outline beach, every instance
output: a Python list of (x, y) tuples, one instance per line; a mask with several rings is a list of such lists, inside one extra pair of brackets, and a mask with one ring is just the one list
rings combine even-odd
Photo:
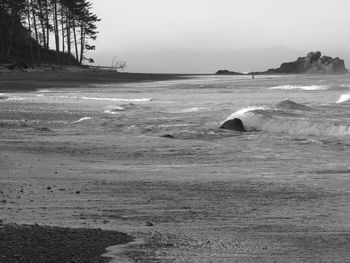
[[(85, 221), (81, 224), (57, 224), (62, 227), (52, 227), (52, 222), (42, 220), (40, 226), (36, 223), (41, 220), (34, 219), (26, 213), (23, 218), (19, 218), (15, 215), (9, 218), (0, 217), (0, 225), (1, 237), (0, 244), (1, 262), (89, 262), (108, 262), (108, 256), (101, 257), (106, 251), (107, 247), (130, 242), (132, 238), (124, 234), (113, 231), (102, 231), (98, 223), (92, 228), (83, 228), (89, 225)], [(14, 92), (23, 91), (28, 92), (41, 89), (60, 88), (76, 88), (84, 84), (155, 81), (180, 78), (182, 76), (175, 74), (158, 74), (122, 73), (111, 70), (83, 69), (70, 67), (65, 70), (39, 69), (16, 71), (0, 71), (0, 92)], [(57, 176), (58, 170), (62, 172), (61, 167), (57, 167), (57, 171), (50, 170), (57, 165), (56, 161), (43, 166), (32, 164), (32, 156), (16, 156), (17, 150), (8, 152), (1, 149), (1, 175), (2, 183), (0, 191), (1, 205), (1, 210), (7, 209), (10, 213), (23, 210), (15, 207), (20, 203), (13, 201), (21, 199), (28, 203), (34, 204), (31, 214), (40, 215), (40, 210), (52, 209), (52, 200), (46, 204), (40, 204), (41, 200), (48, 198), (47, 193), (51, 197), (55, 196), (54, 191), (63, 193), (71, 187), (70, 182), (62, 181), (63, 187), (57, 188), (56, 180), (47, 182), (47, 186), (43, 185), (39, 186), (30, 184), (22, 178), (17, 182), (11, 181), (19, 175), (23, 176), (23, 169), (17, 170), (13, 168), (17, 165), (22, 166), (21, 160), (29, 160), (30, 170), (36, 168), (29, 177), (34, 177), (34, 181), (46, 182), (48, 178), (43, 180), (36, 178), (40, 173), (45, 177), (48, 169)], [(83, 186), (78, 185), (77, 189), (70, 189), (73, 196), (77, 196)], [(71, 201), (72, 196), (68, 195), (60, 203)], [(44, 156), (40, 154), (35, 161), (40, 161)], [(9, 156), (16, 158), (9, 162)], [(55, 158), (59, 159), (63, 156), (59, 154)], [(34, 193), (41, 192), (46, 190), (38, 196)], [(105, 220), (101, 226), (109, 221)], [(27, 205), (22, 203), (19, 207)], [(72, 209), (80, 209), (76, 207)], [(35, 225), (27, 225), (29, 223)]]
[(177, 74), (132, 73), (118, 72), (114, 70), (86, 69), (82, 69), (77, 67), (66, 67), (54, 69), (43, 67), (45, 68), (36, 68), (25, 70), (18, 70), (14, 71), (4, 70), (0, 71), (0, 91), (6, 91), (10, 92), (17, 91), (31, 91), (39, 89), (52, 88), (62, 88), (77, 87), (81, 85), (95, 83), (125, 83), (130, 82), (153, 81), (176, 79), (183, 77), (185, 75)]
[[(86, 250), (99, 247), (94, 254), (100, 256), (108, 246), (110, 262), (350, 262), (349, 152), (349, 133), (348, 102), (335, 103), (341, 96), (349, 93), (350, 76), (260, 76), (253, 80), (246, 76), (196, 76), (114, 73), (51, 73), (0, 74), (0, 95), (4, 97), (0, 102), (0, 212), (1, 231), (22, 232), (28, 228), (35, 234), (47, 230), (53, 243), (60, 239), (59, 230), (75, 229), (80, 233), (92, 231), (111, 231), (102, 243), (72, 233), (77, 239), (89, 240)], [(219, 129), (221, 123), (232, 114), (242, 119), (249, 132), (245, 133)], [(22, 239), (14, 234), (12, 239), (1, 239), (2, 244), (20, 243)], [(73, 262), (90, 262), (82, 257)], [(10, 262), (14, 258), (9, 256), (4, 262)]]

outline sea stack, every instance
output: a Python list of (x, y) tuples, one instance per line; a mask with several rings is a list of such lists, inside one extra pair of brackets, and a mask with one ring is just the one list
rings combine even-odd
[(290, 62), (282, 63), (280, 67), (275, 69), (270, 69), (265, 72), (260, 72), (260, 74), (278, 74), (282, 73), (289, 74), (287, 73), (294, 74), (308, 73), (311, 74), (345, 74), (349, 72), (345, 67), (344, 60), (338, 57), (334, 58), (327, 56), (322, 56), (320, 51), (315, 52), (311, 52), (306, 55), (306, 57), (299, 57), (296, 61)]

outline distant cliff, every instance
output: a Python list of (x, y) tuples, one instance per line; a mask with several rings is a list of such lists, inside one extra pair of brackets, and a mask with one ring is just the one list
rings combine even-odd
[(321, 52), (317, 51), (318, 52), (312, 52), (308, 53), (306, 57), (299, 57), (296, 61), (292, 62), (282, 63), (280, 67), (275, 69), (270, 69), (264, 72), (260, 72), (257, 74), (275, 74), (284, 73), (299, 74), (303, 73), (318, 74), (344, 74), (349, 72), (345, 67), (344, 61), (338, 57), (334, 58), (326, 56), (321, 56)]

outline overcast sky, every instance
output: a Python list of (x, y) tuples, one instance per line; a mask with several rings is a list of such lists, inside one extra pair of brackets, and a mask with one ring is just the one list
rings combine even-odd
[(293, 56), (305, 56), (306, 52), (319, 50), (326, 55), (349, 57), (350, 43), (350, 0), (344, 0), (163, 0), (92, 0), (94, 12), (103, 20), (99, 23), (99, 35), (96, 43), (97, 49), (92, 55), (98, 65), (110, 65), (114, 57), (127, 61), (128, 67), (127, 71), (158, 72), (203, 73), (225, 67), (232, 70), (247, 71), (252, 69), (261, 70), (277, 66), (286, 59), (297, 59)]

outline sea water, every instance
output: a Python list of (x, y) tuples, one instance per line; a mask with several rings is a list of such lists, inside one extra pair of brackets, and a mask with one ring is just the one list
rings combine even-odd
[[(263, 255), (261, 241), (257, 244), (257, 236), (249, 237), (249, 252), (236, 245), (244, 239), (242, 229), (251, 227), (253, 232), (265, 237), (271, 232), (279, 235), (268, 240), (276, 247), (281, 242), (289, 248), (285, 256), (276, 256), (270, 248), (268, 256), (260, 258), (260, 262), (284, 258), (281, 262), (314, 262), (308, 257), (313, 256), (315, 261), (345, 253), (336, 249), (331, 252), (326, 249), (331, 241), (324, 241), (328, 234), (313, 237), (319, 245), (313, 250), (302, 250), (296, 241), (280, 237), (280, 233), (298, 233), (301, 244), (308, 244), (307, 239), (303, 233), (317, 228), (318, 233), (346, 233), (350, 230), (349, 221), (348, 191), (350, 171), (350, 75), (272, 75), (253, 78), (246, 76), (190, 76), (182, 79), (167, 81), (132, 83), (91, 84), (78, 87), (39, 90), (34, 92), (0, 94), (1, 98), (0, 126), (22, 134), (24, 127), (35, 141), (47, 135), (46, 141), (61, 141), (71, 147), (80, 147), (82, 153), (87, 152), (98, 162), (84, 164), (84, 174), (103, 178), (116, 196), (116, 200), (105, 200), (105, 207), (115, 206), (124, 208), (123, 214), (116, 222), (116, 227), (123, 226), (137, 237), (153, 237), (148, 243), (157, 242), (159, 253), (143, 255), (156, 262), (231, 262), (233, 258), (241, 262), (257, 262), (257, 255)], [(219, 129), (224, 120), (240, 118), (248, 132), (241, 132)], [(155, 223), (157, 232), (141, 227), (147, 219)], [(148, 251), (152, 245), (140, 245), (136, 250)], [(47, 127), (53, 133), (42, 135), (41, 127)], [(289, 260), (290, 254), (299, 255), (299, 259)], [(349, 242), (343, 242), (340, 248), (349, 247)]]

